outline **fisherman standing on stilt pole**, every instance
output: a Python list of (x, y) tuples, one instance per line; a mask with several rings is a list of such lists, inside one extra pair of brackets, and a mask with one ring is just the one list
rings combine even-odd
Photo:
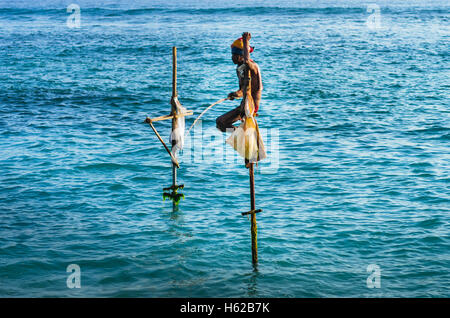
[[(232, 92), (227, 97), (232, 100), (236, 98), (243, 98), (245, 94), (244, 88), (245, 74), (250, 69), (251, 87), (251, 95), (254, 105), (254, 114), (255, 116), (259, 108), (260, 101), (263, 88), (260, 69), (257, 63), (250, 59), (250, 54), (255, 48), (248, 45), (251, 38), (251, 34), (247, 32), (243, 33), (241, 38), (235, 40), (231, 46), (232, 59), (233, 63), (237, 65), (237, 70), (236, 70), (239, 81), (239, 90)], [(216, 119), (217, 128), (223, 132), (225, 132), (229, 129), (235, 130), (237, 127), (232, 124), (239, 120), (243, 120), (245, 113), (245, 97), (239, 106), (232, 110), (222, 115)], [(249, 167), (247, 157), (246, 159), (246, 167)], [(247, 47), (247, 49), (244, 49), (244, 42)]]
[[(258, 261), (257, 242), (257, 230), (256, 213), (262, 212), (262, 209), (256, 209), (255, 198), (255, 188), (254, 167), (257, 162), (267, 157), (256, 118), (263, 87), (262, 83), (260, 70), (258, 66), (254, 61), (250, 59), (250, 53), (254, 49), (248, 45), (251, 37), (250, 33), (245, 32), (240, 39), (234, 41), (231, 47), (233, 62), (238, 65), (237, 69), (237, 73), (239, 81), (239, 90), (228, 95), (228, 99), (243, 98), (240, 106), (224, 114), (216, 119), (217, 128), (224, 132), (231, 131), (231, 135), (227, 138), (226, 142), (234, 148), (245, 160), (245, 167), (248, 168), (250, 180), (250, 210), (241, 214), (245, 216), (251, 215), (252, 262), (256, 270)], [(242, 120), (238, 128), (232, 124), (238, 120)]]

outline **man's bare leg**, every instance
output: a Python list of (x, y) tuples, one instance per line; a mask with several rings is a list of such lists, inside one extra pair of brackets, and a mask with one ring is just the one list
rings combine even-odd
[(227, 128), (231, 128), (233, 129), (237, 128), (232, 124), (241, 119), (240, 112), (241, 112), (241, 108), (239, 105), (238, 107), (222, 115), (216, 119), (216, 124), (217, 128), (223, 132), (226, 132)]

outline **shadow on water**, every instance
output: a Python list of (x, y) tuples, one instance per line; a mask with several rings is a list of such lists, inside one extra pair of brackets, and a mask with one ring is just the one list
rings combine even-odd
[(168, 232), (180, 238), (185, 238), (192, 237), (193, 235), (189, 226), (185, 222), (185, 218), (183, 207), (178, 205), (176, 206), (169, 207), (169, 203), (168, 206), (163, 208), (161, 212), (167, 219)]
[(178, 214), (179, 210), (179, 205), (174, 202), (173, 201), (172, 208), (172, 214)]
[(170, 220), (171, 221), (175, 221), (176, 225), (177, 224), (183, 223), (184, 219), (182, 211), (179, 206), (180, 205), (173, 204), (171, 210), (165, 208), (164, 210), (163, 208), (163, 213), (168, 215)]
[(250, 297), (257, 297), (258, 295), (258, 286), (257, 281), (258, 283), (258, 278), (260, 275), (259, 271), (258, 270), (257, 264), (254, 264), (253, 266), (253, 270), (250, 274), (249, 272), (249, 276), (247, 284), (247, 296)]

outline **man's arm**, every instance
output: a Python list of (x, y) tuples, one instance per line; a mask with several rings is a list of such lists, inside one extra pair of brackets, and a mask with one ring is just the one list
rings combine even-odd
[[(261, 77), (260, 71), (258, 66), (255, 62), (250, 59), (249, 46), (248, 42), (251, 38), (251, 34), (245, 31), (242, 35), (243, 40), (244, 52), (244, 62), (252, 74), (252, 87), (252, 91), (251, 93), (254, 101), (255, 109), (258, 110), (261, 97), (262, 86)], [(254, 81), (256, 78), (256, 84)]]
[(253, 72), (251, 73), (258, 74), (259, 70), (255, 62), (251, 60), (248, 60), (246, 63), (251, 71)]
[(250, 57), (248, 42), (251, 38), (251, 34), (249, 32), (245, 32), (242, 34), (243, 46), (243, 51), (244, 63), (248, 63), (249, 59), (250, 61), (249, 55)]
[(229, 99), (234, 100), (236, 98), (242, 98), (243, 96), (243, 90), (242, 92), (243, 83), (239, 76), (238, 75), (239, 83), (239, 90), (232, 92), (228, 94), (228, 98), (231, 98)]
[(251, 38), (251, 34), (249, 32), (245, 32), (242, 34), (243, 44), (244, 58), (244, 62), (254, 74), (258, 74), (259, 69), (258, 68), (255, 62), (254, 62), (250, 59), (249, 46), (248, 42)]

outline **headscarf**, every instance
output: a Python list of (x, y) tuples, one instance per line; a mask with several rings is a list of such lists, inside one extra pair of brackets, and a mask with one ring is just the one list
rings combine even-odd
[[(242, 37), (233, 42), (231, 46), (231, 53), (234, 54), (242, 55), (244, 54), (243, 47), (243, 41)], [(252, 53), (254, 51), (254, 47), (250, 47), (249, 52), (250, 53)]]

